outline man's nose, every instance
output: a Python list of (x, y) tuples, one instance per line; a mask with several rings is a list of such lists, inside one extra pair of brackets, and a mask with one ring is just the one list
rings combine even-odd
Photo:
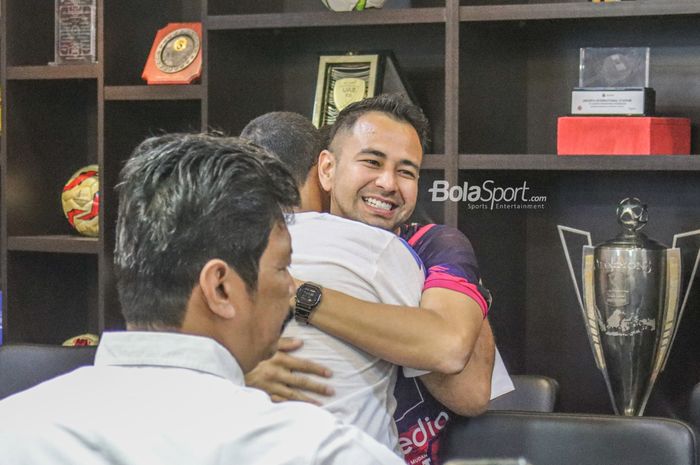
[(396, 179), (396, 175), (393, 170), (385, 169), (381, 173), (376, 180), (376, 185), (385, 191), (392, 192), (396, 191), (397, 187)]

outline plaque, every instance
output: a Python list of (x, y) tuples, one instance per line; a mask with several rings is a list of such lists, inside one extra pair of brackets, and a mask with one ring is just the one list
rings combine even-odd
[(320, 55), (312, 122), (317, 127), (333, 124), (339, 112), (348, 105), (366, 98), (375, 96), (383, 92), (404, 94), (413, 101), (412, 95), (401, 74), (392, 54), (387, 52), (381, 53), (367, 53), (359, 54), (351, 53), (343, 55)]
[(201, 75), (202, 64), (201, 43), (201, 23), (171, 23), (158, 31), (154, 41), (141, 77), (149, 84), (190, 84)]
[[(665, 366), (681, 320), (700, 258), (698, 253), (690, 280), (687, 284), (685, 295), (681, 297), (681, 250), (677, 246), (678, 239), (700, 235), (700, 230), (675, 235), (670, 249), (639, 232), (648, 222), (647, 207), (634, 197), (621, 200), (617, 208), (617, 218), (622, 230), (618, 236), (594, 247), (589, 232), (559, 225), (558, 230), (596, 365), (603, 375), (615, 414), (629, 416), (642, 415), (656, 380)], [(581, 259), (580, 273), (577, 277), (564, 232), (578, 234), (584, 238)]]
[(95, 43), (96, 27), (96, 0), (55, 0), (55, 60), (52, 64), (57, 65), (94, 63), (96, 59), (96, 47)]

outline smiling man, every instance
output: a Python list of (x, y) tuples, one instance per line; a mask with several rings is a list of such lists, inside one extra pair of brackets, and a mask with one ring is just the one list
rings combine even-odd
[[(339, 292), (327, 288), (320, 291), (322, 299), (306, 316), (306, 321), (318, 328), (375, 356), (393, 363), (432, 371), (421, 378), (439, 398), (458, 413), (472, 415), (481, 412), (488, 403), (493, 359), (493, 342), (488, 324), (482, 321), (487, 305), (478, 288), (478, 270), (470, 243), (458, 230), (430, 224), (430, 231), (414, 235), (413, 246), (431, 266), (419, 308), (369, 303)], [(392, 230), (412, 212), (416, 202), (418, 171), (427, 137), (427, 122), (420, 109), (399, 97), (383, 95), (352, 105), (343, 110), (331, 132), (331, 148), (323, 152), (318, 162), (325, 188), (331, 191), (333, 212)], [(325, 336), (312, 328), (292, 325), (286, 334), (304, 338), (304, 348), (291, 355), (287, 351), (298, 349), (299, 341), (282, 340), (285, 350), (253, 371), (247, 379), (250, 384), (266, 389), (276, 400), (294, 399), (318, 402), (345, 420), (358, 424), (372, 434), (376, 430), (362, 417), (371, 417), (357, 400), (360, 396), (349, 388), (353, 382), (361, 393), (363, 379), (368, 385), (366, 374), (357, 363), (352, 371), (336, 369), (343, 361), (329, 355), (328, 347), (317, 343)], [(317, 158), (318, 134), (309, 121), (300, 115), (286, 112), (273, 112), (257, 118), (247, 125), (242, 135), (276, 152), (292, 170), (299, 170), (297, 180), (302, 192), (302, 210), (312, 210), (321, 202), (305, 187), (318, 182)], [(446, 414), (414, 378), (406, 377), (404, 372), (398, 379), (405, 387), (399, 389), (397, 419), (404, 435), (422, 437), (409, 444), (401, 437), (401, 449), (409, 460), (437, 446), (435, 437), (426, 438), (423, 432), (439, 430), (445, 423)], [(343, 258), (352, 263), (355, 257), (373, 246), (372, 234), (379, 228), (358, 229), (355, 234), (326, 230), (323, 222), (318, 222), (299, 234), (292, 228), (293, 240), (309, 239), (295, 246), (295, 254), (305, 250), (314, 251), (316, 261), (324, 263), (323, 254), (336, 260), (337, 267), (344, 268)], [(400, 288), (404, 285), (401, 274), (409, 265), (394, 265), (384, 272)], [(329, 371), (311, 359), (334, 369), (329, 384), (341, 392), (329, 397), (324, 380), (312, 375), (329, 376)], [(327, 279), (333, 274), (325, 270), (315, 275), (299, 276), (335, 288)], [(295, 216), (304, 223), (312, 223), (306, 219), (323, 216), (308, 213)], [(358, 272), (357, 280), (375, 268), (373, 264)], [(387, 397), (386, 408), (394, 408), (393, 397)], [(496, 372), (510, 382), (500, 364)], [(498, 381), (493, 392), (497, 395), (504, 390)], [(312, 270), (314, 261), (307, 258), (307, 267)], [(427, 415), (431, 424), (420, 427)], [(343, 401), (350, 394), (355, 402)]]

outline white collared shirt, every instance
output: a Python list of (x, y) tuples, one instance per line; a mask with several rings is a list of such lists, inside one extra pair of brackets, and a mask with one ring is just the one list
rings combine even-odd
[(205, 464), (391, 464), (402, 465), (403, 461), (357, 428), (342, 424), (326, 411), (305, 403), (289, 402), (274, 405), (265, 393), (244, 386), (243, 372), (228, 351), (212, 339), (175, 333), (137, 332), (104, 333), (94, 366), (82, 368), (0, 401), (0, 463), (9, 465), (100, 464), (196, 465)]
[[(313, 212), (296, 213), (289, 227), (293, 248), (291, 272), (296, 279), (311, 281), (366, 301), (415, 307), (419, 305), (425, 277), (421, 261), (409, 246), (393, 233), (366, 224), (332, 215)], [(303, 339), (305, 344), (293, 355), (315, 361), (332, 370), (333, 375), (330, 379), (308, 376), (319, 382), (330, 385), (336, 390), (333, 396), (308, 395), (319, 401), (328, 410), (346, 423), (356, 425), (383, 444), (399, 453), (397, 429), (393, 419), (396, 402), (393, 391), (396, 380), (397, 366), (309, 325), (303, 326), (292, 320), (283, 335)], [(427, 372), (405, 368), (405, 376), (418, 376)]]

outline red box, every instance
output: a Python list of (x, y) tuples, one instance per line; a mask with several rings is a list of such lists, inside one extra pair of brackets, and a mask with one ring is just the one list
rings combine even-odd
[(690, 155), (690, 119), (684, 118), (615, 116), (611, 117), (583, 116), (579, 117), (558, 117), (557, 155)]

